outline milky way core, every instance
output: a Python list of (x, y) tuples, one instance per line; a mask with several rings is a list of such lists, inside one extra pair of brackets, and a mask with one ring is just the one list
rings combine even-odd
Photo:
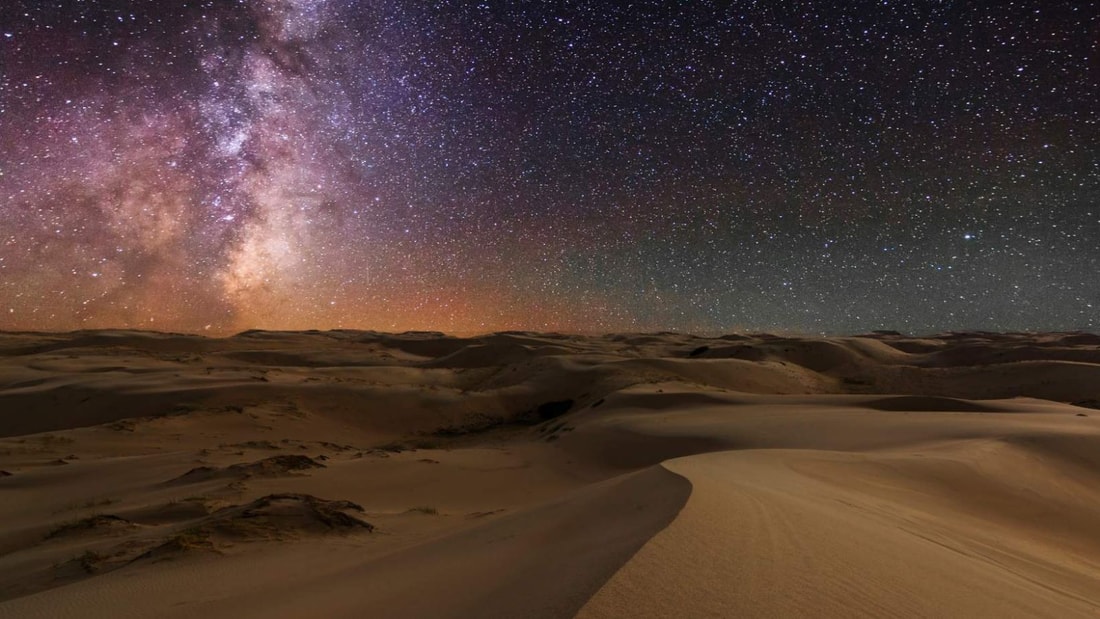
[(1080, 1), (954, 2), (417, 2), (409, 0), (70, 1), (4, 0), (0, 13), (0, 329), (140, 328), (221, 333), (248, 328), (428, 329), (459, 332), (517, 329), (585, 331), (678, 329), (702, 332), (756, 329), (838, 333), (887, 328), (912, 331), (1097, 329), (1100, 322), (1100, 4)]

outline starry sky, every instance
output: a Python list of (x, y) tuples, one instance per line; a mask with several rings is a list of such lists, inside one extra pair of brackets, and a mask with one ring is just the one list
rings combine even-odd
[(676, 330), (710, 333), (749, 330), (837, 334), (888, 328), (920, 333), (953, 329), (1100, 330), (1100, 3), (1086, 0), (778, 2), (301, 0), (4, 0), (0, 5), (0, 329), (61, 330), (110, 327), (225, 333), (247, 328), (484, 331), (511, 329), (575, 331)]

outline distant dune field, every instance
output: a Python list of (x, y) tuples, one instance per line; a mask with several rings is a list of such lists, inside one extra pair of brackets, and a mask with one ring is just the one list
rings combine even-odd
[(437, 333), (249, 332), (222, 339), (148, 332), (94, 331), (62, 334), (0, 333), (0, 618), (475, 617), (1098, 617), (1100, 607), (1100, 336), (1084, 333), (1025, 334), (957, 333), (915, 338), (884, 332), (860, 337), (796, 338), (757, 334), (705, 338), (676, 334), (569, 335), (515, 332), (460, 339)]

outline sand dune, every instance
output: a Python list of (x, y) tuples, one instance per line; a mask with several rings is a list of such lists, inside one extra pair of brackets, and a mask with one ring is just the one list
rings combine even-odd
[(514, 332), (466, 338), (424, 333), (251, 331), (223, 339), (130, 331), (8, 333), (0, 340), (0, 617), (592, 617), (837, 616), (1096, 617), (1100, 603), (1100, 337), (1084, 333), (1036, 334), (953, 333), (914, 339), (889, 332), (828, 339), (752, 335), (614, 334), (600, 337)]

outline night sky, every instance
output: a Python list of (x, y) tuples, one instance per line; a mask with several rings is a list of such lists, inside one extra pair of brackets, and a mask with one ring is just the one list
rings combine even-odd
[(510, 329), (581, 331), (654, 330), (849, 333), (885, 328), (919, 333), (958, 329), (1021, 330), (1100, 330), (1100, 2), (1042, 1), (713, 2), (322, 0), (157, 1), (3, 0), (0, 4), (0, 329), (135, 328), (223, 333), (246, 328), (483, 331)]

